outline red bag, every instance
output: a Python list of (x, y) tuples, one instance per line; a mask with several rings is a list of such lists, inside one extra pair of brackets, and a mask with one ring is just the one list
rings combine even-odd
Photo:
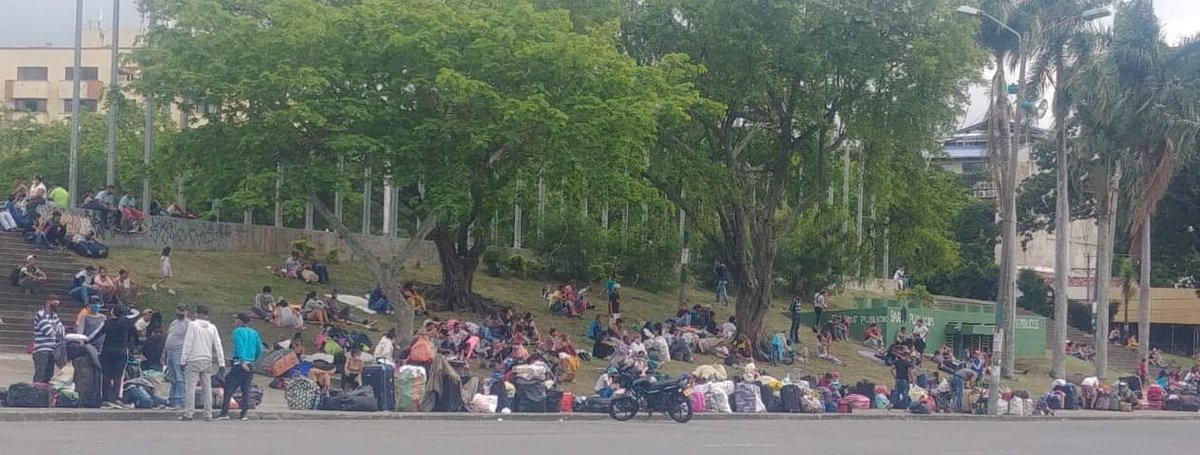
[(433, 361), (434, 351), (433, 344), (425, 337), (419, 337), (413, 344), (410, 350), (408, 361), (410, 363), (428, 363)]
[(851, 405), (849, 400), (845, 398), (837, 400), (837, 413), (851, 413), (853, 409)]
[(574, 405), (574, 400), (572, 392), (563, 392), (563, 394), (558, 405), (559, 409), (557, 410), (561, 413), (572, 413)]

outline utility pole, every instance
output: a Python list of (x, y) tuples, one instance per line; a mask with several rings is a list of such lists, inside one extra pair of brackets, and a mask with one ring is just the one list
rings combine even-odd
[(108, 108), (107, 117), (108, 134), (107, 141), (107, 160), (106, 185), (115, 185), (115, 157), (118, 111), (120, 91), (118, 82), (119, 74), (120, 18), (120, 0), (113, 0), (112, 13), (112, 25), (113, 23), (111, 50), (111, 62), (110, 76), (107, 99)]
[(371, 170), (369, 166), (364, 170), (363, 191), (362, 227), (361, 228), (363, 235), (370, 235), (371, 231), (371, 217), (372, 205), (371, 201), (372, 193)]
[(82, 44), (83, 14), (83, 0), (76, 0), (76, 16), (75, 31), (74, 54), (72, 82), (73, 86), (71, 121), (69, 161), (69, 180), (68, 184), (70, 207), (76, 207), (79, 193), (78, 182), (78, 170), (80, 107), (81, 66)]

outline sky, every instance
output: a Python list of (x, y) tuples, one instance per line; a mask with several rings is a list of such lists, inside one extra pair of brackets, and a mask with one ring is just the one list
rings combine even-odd
[[(73, 33), (75, 0), (0, 0), (0, 46), (44, 45), (48, 43), (59, 45), (70, 45), (73, 41)], [(1181, 38), (1200, 33), (1200, 0), (1154, 0), (1156, 11), (1162, 23), (1167, 40), (1173, 44)], [(965, 125), (980, 121), (986, 112), (988, 95), (982, 87), (971, 90), (971, 103), (960, 123)], [(84, 17), (85, 22), (95, 22), (104, 19), (106, 29), (112, 18), (112, 0), (85, 0)], [(137, 28), (141, 19), (136, 6), (136, 0), (120, 0), (123, 28)]]

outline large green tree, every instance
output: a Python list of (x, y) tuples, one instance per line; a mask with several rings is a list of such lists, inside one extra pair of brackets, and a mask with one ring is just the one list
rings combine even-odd
[(626, 51), (644, 64), (657, 65), (669, 54), (683, 53), (705, 68), (696, 85), (708, 102), (693, 105), (689, 110), (692, 122), (667, 125), (661, 132), (659, 146), (651, 155), (647, 178), (687, 212), (689, 220), (726, 265), (737, 288), (736, 315), (742, 332), (756, 339), (763, 335), (763, 319), (771, 300), (776, 261), (782, 240), (795, 230), (805, 214), (821, 207), (830, 184), (833, 164), (849, 141), (863, 140), (868, 151), (907, 153), (933, 148), (939, 133), (947, 130), (981, 61), (976, 49), (961, 44), (970, 41), (972, 26), (952, 18), (952, 2), (937, 0), (903, 2), (788, 0), (761, 0), (734, 2), (719, 0), (648, 0), (627, 2), (622, 36)]
[[(435, 295), (445, 308), (484, 310), (489, 306), (472, 291), (473, 276), (487, 245), (493, 212), (511, 204), (517, 180), (531, 181), (541, 172), (569, 177), (587, 165), (600, 180), (616, 184), (641, 170), (644, 146), (653, 139), (658, 119), (672, 112), (673, 96), (688, 97), (688, 91), (668, 84), (660, 69), (640, 67), (618, 51), (616, 27), (594, 27), (579, 33), (564, 10), (539, 10), (526, 0), (364, 0), (360, 2), (301, 0), (160, 0), (153, 5), (163, 21), (151, 30), (151, 47), (136, 55), (147, 71), (140, 88), (213, 107), (187, 135), (195, 151), (203, 150), (208, 159), (233, 159), (250, 173), (270, 173), (278, 163), (288, 174), (287, 190), (301, 194), (342, 234), (349, 233), (317, 195), (331, 187), (348, 185), (347, 178), (330, 165), (340, 159), (389, 177), (413, 212), (426, 219), (413, 241), (429, 236), (440, 256), (442, 283)], [(394, 277), (403, 254), (389, 260), (364, 261), (393, 301), (401, 301)], [(411, 330), (411, 313), (400, 311), (402, 332)], [(346, 235), (352, 249), (362, 249)]]

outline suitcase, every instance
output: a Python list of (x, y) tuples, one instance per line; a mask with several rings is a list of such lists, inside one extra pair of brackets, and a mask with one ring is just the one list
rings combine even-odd
[(390, 411), (395, 410), (394, 370), (391, 366), (385, 365), (365, 365), (362, 370), (362, 384), (371, 388), (376, 398), (377, 404), (378, 411)]
[(18, 383), (10, 386), (7, 392), (5, 403), (7, 407), (34, 408), (46, 408), (53, 407), (54, 403), (54, 395), (53, 391), (48, 384), (42, 383)]
[[(561, 397), (558, 402), (558, 412), (563, 413), (572, 413), (574, 408), (574, 395), (570, 392), (563, 392)], [(702, 396), (700, 401), (703, 402)]]
[(775, 395), (773, 390), (764, 384), (760, 384), (760, 396), (765, 408), (768, 413), (782, 412), (782, 401), (780, 397)]
[(691, 394), (690, 398), (692, 410), (695, 413), (701, 413), (706, 412), (706, 401), (704, 395), (699, 392), (695, 391)]
[(844, 398), (837, 400), (836, 409), (837, 413), (852, 413), (853, 409), (849, 399)]
[(255, 373), (274, 378), (282, 376), (301, 362), (298, 356), (290, 349), (271, 351), (265, 355), (254, 364), (254, 369)]
[(1168, 411), (1183, 411), (1183, 402), (1181, 398), (1175, 397), (1167, 398), (1163, 404), (1163, 410)]
[(794, 413), (801, 413), (802, 411), (801, 395), (799, 386), (792, 384), (784, 385), (780, 392), (781, 398), (781, 412)]
[(1097, 397), (1093, 406), (1093, 409), (1100, 410), (1110, 410), (1110, 405), (1111, 397), (1109, 394), (1099, 393)]
[(1125, 377), (1119, 378), (1119, 381), (1124, 382), (1128, 385), (1131, 391), (1135, 392), (1139, 392), (1142, 390), (1140, 377), (1136, 376), (1129, 376)]

